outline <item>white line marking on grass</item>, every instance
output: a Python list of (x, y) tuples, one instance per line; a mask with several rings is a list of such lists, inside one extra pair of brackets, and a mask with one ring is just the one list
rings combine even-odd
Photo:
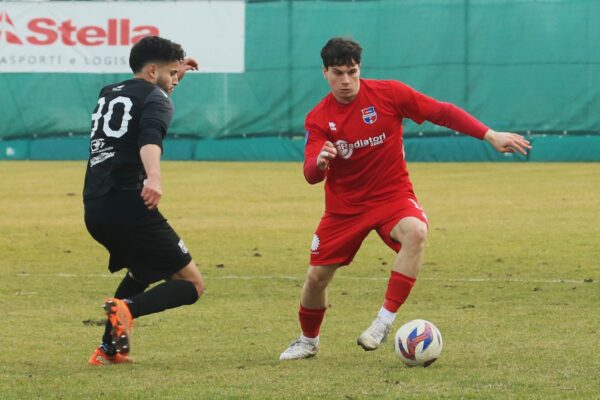
[[(597, 281), (589, 282), (585, 282), (581, 280), (541, 279), (527, 279), (505, 278), (459, 278), (443, 279), (422, 277), (417, 280), (444, 282), (464, 282), (469, 283), (504, 282), (527, 283), (563, 283), (570, 284), (597, 283)], [(211, 277), (212, 280), (297, 280), (304, 280), (305, 276), (247, 276), (227, 275), (229, 276), (217, 277)], [(364, 277), (338, 276), (337, 275), (336, 280), (358, 280), (381, 281), (387, 281), (388, 277)]]
[[(537, 283), (560, 284), (597, 284), (599, 281), (585, 282), (583, 280), (561, 279), (532, 279), (508, 278), (452, 278), (446, 279), (422, 277), (417, 279), (425, 281), (444, 282), (484, 283), (497, 282), (527, 283), (525, 284)], [(275, 275), (257, 275), (251, 276), (245, 275), (228, 275), (224, 276), (211, 276), (208, 280), (293, 280), (304, 281), (305, 276)], [(43, 274), (17, 273), (17, 277), (42, 276), (50, 277), (71, 278), (121, 278), (121, 275), (101, 274), (83, 274), (65, 273)], [(336, 280), (380, 281), (387, 281), (388, 277), (365, 277), (337, 276)]]
[(85, 277), (100, 278), (115, 278), (120, 277), (116, 275), (106, 274), (83, 274), (65, 273), (41, 274), (35, 273), (36, 274), (27, 273), (17, 273), (16, 276), (21, 277), (27, 277), (32, 276), (39, 277), (37, 276), (50, 277), (73, 278)]

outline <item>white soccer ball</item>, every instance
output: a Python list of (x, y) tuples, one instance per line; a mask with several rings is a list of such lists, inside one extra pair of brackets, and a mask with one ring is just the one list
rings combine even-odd
[(441, 333), (435, 325), (428, 321), (420, 319), (416, 319), (409, 322), (400, 327), (395, 335), (394, 348), (396, 353), (405, 364), (409, 366), (420, 366), (427, 367), (437, 360), (441, 355), (443, 344)]

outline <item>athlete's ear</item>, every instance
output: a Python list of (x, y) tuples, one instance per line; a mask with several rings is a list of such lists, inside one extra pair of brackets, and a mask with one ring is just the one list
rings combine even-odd
[(328, 70), (328, 68), (327, 67), (323, 67), (322, 71), (323, 73), (323, 77), (326, 81), (327, 80), (327, 76), (326, 74)]
[(156, 64), (150, 63), (152, 64), (148, 64), (148, 74), (149, 76), (153, 81), (157, 79), (158, 73), (158, 68)]

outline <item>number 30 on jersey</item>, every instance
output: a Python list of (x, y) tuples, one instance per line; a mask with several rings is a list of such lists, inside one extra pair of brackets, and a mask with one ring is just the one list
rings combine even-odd
[[(133, 104), (130, 98), (122, 96), (119, 96), (110, 101), (105, 112), (103, 114), (103, 110), (107, 99), (104, 97), (99, 98), (98, 103), (97, 111), (91, 115), (93, 124), (91, 131), (91, 136), (92, 138), (97, 131), (100, 119), (103, 119), (102, 130), (107, 137), (120, 138), (127, 132), (129, 122), (132, 118), (130, 111)], [(120, 103), (123, 107), (123, 114), (120, 125), (118, 123), (113, 125), (120, 126), (118, 130), (114, 130), (110, 127), (110, 123), (113, 116), (114, 107)]]

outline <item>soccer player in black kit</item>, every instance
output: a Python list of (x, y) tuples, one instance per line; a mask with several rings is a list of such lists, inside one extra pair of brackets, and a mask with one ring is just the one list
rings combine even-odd
[[(101, 344), (93, 353), (88, 361), (89, 365), (106, 365), (130, 362), (130, 338), (133, 319), (172, 308), (195, 303), (204, 291), (204, 281), (186, 246), (157, 208), (161, 195), (160, 159), (162, 152), (162, 144), (172, 117), (173, 107), (169, 95), (188, 70), (198, 68), (195, 59), (187, 58), (181, 46), (166, 39), (154, 36), (142, 39), (131, 48), (129, 63), (134, 75), (132, 79), (106, 86), (101, 90), (97, 104), (92, 116), (90, 150), (83, 193), (86, 227), (94, 239), (106, 247), (110, 254), (108, 269), (113, 273), (126, 267), (127, 271), (113, 296), (104, 302), (107, 321)], [(151, 283), (163, 282), (146, 291)]]

